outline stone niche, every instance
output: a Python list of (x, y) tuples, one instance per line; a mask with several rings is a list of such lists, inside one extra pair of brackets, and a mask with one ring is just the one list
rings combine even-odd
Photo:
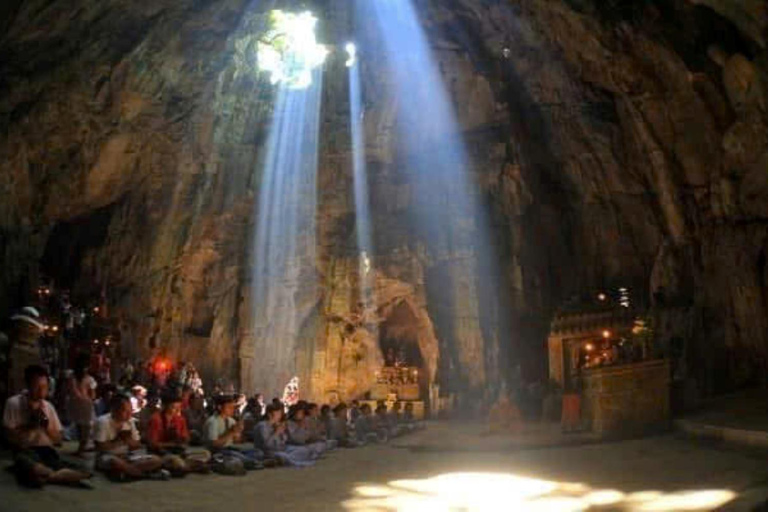
[(386, 357), (388, 351), (402, 351), (409, 365), (418, 368), (419, 392), (422, 399), (426, 399), (429, 387), (435, 380), (439, 355), (439, 349), (434, 327), (427, 310), (423, 287), (400, 279), (392, 278), (378, 271), (373, 278), (373, 303), (361, 308), (356, 274), (357, 268), (356, 261), (337, 260), (333, 266), (332, 286), (327, 289), (322, 324), (312, 355), (311, 369), (307, 377), (306, 395), (316, 401), (332, 403), (364, 398), (374, 392), (378, 378), (387, 364)]
[(669, 427), (670, 419), (670, 363), (664, 359), (618, 366), (601, 368), (585, 371), (583, 375), (583, 401), (582, 418), (590, 429), (597, 434), (608, 437), (628, 436), (663, 430)]

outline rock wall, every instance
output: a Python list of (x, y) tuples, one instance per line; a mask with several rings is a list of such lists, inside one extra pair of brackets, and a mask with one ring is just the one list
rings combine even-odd
[[(498, 389), (520, 363), (527, 377), (545, 376), (545, 338), (553, 310), (572, 293), (607, 287), (630, 286), (635, 300), (653, 305), (660, 338), (686, 338), (689, 370), (706, 394), (744, 384), (764, 373), (768, 352), (766, 242), (768, 235), (768, 88), (767, 15), (764, 3), (717, 0), (637, 2), (630, 10), (618, 2), (519, 0), (509, 1), (434, 0), (416, 2), (460, 121), (493, 234), (488, 251), (500, 264), (489, 271), (483, 256), (465, 246), (443, 255), (412, 229), (407, 219), (420, 199), (399, 170), (394, 114), (397, 101), (382, 86), (388, 74), (379, 62), (363, 60), (367, 154), (375, 241), (375, 305), (361, 309), (354, 217), (346, 76), (342, 61), (330, 61), (325, 72), (318, 200), (318, 288), (301, 294), (301, 333), (292, 367), (312, 397), (349, 397), (365, 392), (382, 357), (376, 333), (394, 311), (409, 310), (409, 336), (418, 342), (429, 379), (452, 391), (481, 394)], [(43, 272), (85, 297), (101, 296), (121, 327), (123, 354), (148, 356), (153, 350), (196, 362), (208, 377), (225, 374), (249, 388), (266, 364), (254, 347), (250, 269), (259, 169), (270, 118), (273, 90), (255, 70), (253, 47), (260, 13), (244, 0), (179, 0), (148, 3), (119, 0), (23, 0), (4, 4), (0, 38), (0, 180), (4, 198), (0, 203), (0, 315), (23, 303)], [(340, 45), (353, 31), (351, 2), (314, 1), (326, 42)], [(489, 294), (493, 284), (501, 284), (502, 295)]]

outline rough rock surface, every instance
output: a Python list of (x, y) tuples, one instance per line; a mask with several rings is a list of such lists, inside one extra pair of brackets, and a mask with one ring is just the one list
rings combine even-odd
[[(381, 87), (388, 73), (379, 62), (364, 63), (365, 115), (375, 242), (375, 308), (360, 309), (344, 62), (330, 61), (326, 71), (319, 175), (317, 286), (298, 295), (302, 327), (291, 372), (301, 376), (308, 392), (319, 399), (355, 396), (368, 388), (383, 357), (375, 336), (387, 326), (402, 325), (393, 335), (418, 345), (429, 379), (452, 391), (483, 393), (498, 386), (521, 361), (528, 376), (538, 376), (545, 363), (542, 345), (553, 310), (572, 293), (608, 287), (630, 286), (636, 300), (654, 305), (660, 336), (686, 338), (691, 374), (707, 394), (762, 376), (768, 364), (768, 266), (768, 60), (765, 3), (718, 0), (636, 2), (631, 10), (619, 3), (582, 0), (438, 0), (416, 2), (465, 134), (475, 176), (488, 206), (499, 270), (488, 276), (469, 250), (437, 255), (408, 227), (407, 214), (419, 200), (397, 169), (392, 113), (396, 100)], [(20, 305), (42, 272), (72, 286), (81, 297), (101, 296), (120, 326), (122, 353), (148, 355), (152, 338), (171, 356), (195, 360), (208, 376), (223, 372), (249, 387), (265, 363), (254, 350), (249, 271), (260, 161), (269, 124), (273, 89), (254, 69), (252, 48), (258, 12), (245, 0), (159, 0), (151, 3), (116, 0), (16, 0), (2, 5), (0, 28), (0, 232), (0, 314)], [(315, 1), (327, 41), (335, 45), (350, 34), (352, 16), (349, 2)], [(503, 285), (502, 298), (487, 295), (489, 280)]]

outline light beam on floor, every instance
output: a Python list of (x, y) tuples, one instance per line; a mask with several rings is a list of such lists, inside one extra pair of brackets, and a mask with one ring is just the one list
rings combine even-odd
[(726, 504), (736, 498), (736, 494), (728, 489), (685, 490), (669, 493), (650, 491), (628, 493), (613, 489), (593, 489), (587, 485), (553, 481), (507, 473), (448, 473), (423, 479), (395, 480), (385, 485), (361, 484), (355, 488), (353, 498), (343, 503), (345, 509), (354, 512), (371, 510), (404, 512), (441, 511), (462, 510), (467, 512), (500, 510), (573, 512), (589, 510), (594, 507), (608, 507), (612, 510), (641, 511), (659, 511), (664, 510), (693, 511), (713, 510)]

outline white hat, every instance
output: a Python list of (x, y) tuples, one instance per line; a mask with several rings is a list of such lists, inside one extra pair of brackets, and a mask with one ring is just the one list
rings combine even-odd
[(35, 318), (40, 318), (40, 316), (39, 312), (36, 308), (29, 306), (22, 308), (22, 313), (24, 313)]
[[(11, 317), (11, 321), (21, 321), (33, 325), (42, 331), (45, 330), (45, 325), (38, 321), (39, 317), (39, 313), (37, 316), (26, 314), (16, 314)], [(24, 308), (25, 313), (27, 309), (32, 309), (36, 313), (37, 311), (33, 308)]]

